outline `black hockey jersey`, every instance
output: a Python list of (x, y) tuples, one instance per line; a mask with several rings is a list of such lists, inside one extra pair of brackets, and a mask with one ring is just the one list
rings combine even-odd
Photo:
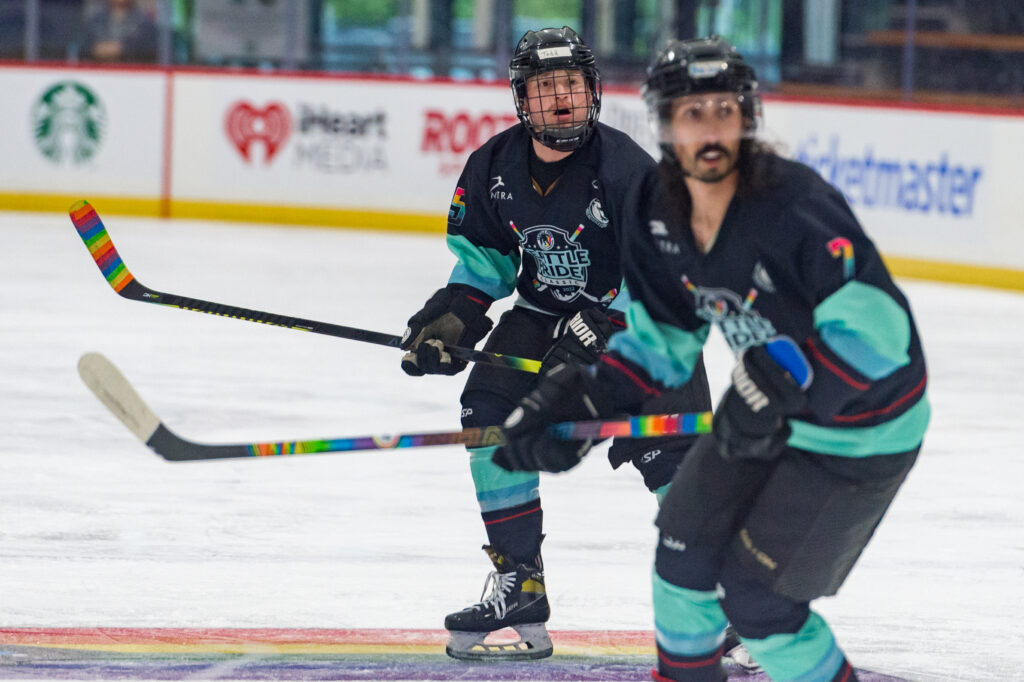
[(908, 451), (919, 445), (929, 418), (924, 357), (909, 306), (841, 194), (807, 166), (772, 155), (762, 155), (770, 184), (758, 192), (736, 193), (711, 248), (704, 254), (697, 248), (691, 228), (672, 216), (658, 170), (649, 172), (632, 189), (626, 201), (639, 208), (622, 228), (625, 278), (631, 300), (627, 314), (628, 329), (612, 338), (609, 368), (617, 357), (639, 366), (664, 386), (677, 386), (687, 381), (712, 324), (719, 328), (734, 353), (778, 335), (787, 335), (798, 343), (811, 363), (814, 377), (808, 391), (810, 410), (791, 421), (790, 446), (812, 451), (854, 457)]
[(643, 172), (656, 166), (654, 160), (624, 133), (599, 123), (590, 139), (569, 157), (562, 176), (543, 197), (534, 189), (529, 170), (529, 146), (533, 140), (521, 124), (495, 135), (469, 157), (454, 194), (448, 217), (447, 244), (458, 260), (448, 282), (472, 286), (496, 300), (518, 291), (517, 305), (559, 315), (600, 305), (608, 308), (623, 286), (616, 232), (623, 217), (625, 191)]

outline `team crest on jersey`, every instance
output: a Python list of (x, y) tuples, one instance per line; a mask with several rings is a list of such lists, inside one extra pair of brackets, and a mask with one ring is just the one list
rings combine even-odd
[(607, 227), (610, 221), (604, 212), (600, 199), (594, 198), (587, 207), (586, 212), (586, 216), (597, 225), (602, 228)]
[(575, 241), (582, 230), (582, 224), (572, 233), (551, 225), (538, 225), (520, 231), (512, 225), (519, 239), (521, 248), (534, 259), (537, 272), (534, 284), (539, 291), (548, 290), (553, 297), (562, 302), (568, 302), (580, 297), (587, 285), (590, 262), (589, 251)]
[(756, 288), (751, 288), (745, 298), (728, 289), (722, 288), (698, 287), (684, 274), (681, 278), (683, 285), (694, 297), (696, 315), (702, 319), (717, 326), (734, 353), (738, 353), (745, 348), (764, 343), (776, 335), (776, 331), (770, 320), (762, 317), (752, 306), (758, 295)]
[(466, 208), (465, 201), (465, 191), (462, 187), (457, 187), (450, 206), (448, 217), (448, 222), (456, 226), (461, 225), (464, 218)]

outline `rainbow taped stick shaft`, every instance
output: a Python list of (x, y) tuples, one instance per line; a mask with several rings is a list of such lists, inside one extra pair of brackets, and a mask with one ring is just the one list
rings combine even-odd
[[(166, 427), (116, 367), (100, 353), (86, 353), (79, 361), (78, 368), (81, 378), (103, 404), (149, 448), (168, 461), (194, 461), (250, 457), (292, 456), (325, 453), (451, 445), (474, 447), (504, 444), (504, 434), (499, 426), (470, 428), (459, 431), (381, 435), (271, 442), (259, 442), (236, 444), (208, 444), (185, 439)], [(707, 433), (711, 428), (711, 412), (686, 414), (638, 416), (620, 420), (566, 422), (552, 426), (552, 435), (567, 440), (600, 439), (611, 437), (630, 438)]]
[[(101, 219), (90, 204), (84, 200), (72, 205), (68, 215), (101, 272), (115, 292), (127, 299), (253, 322), (397, 348), (401, 346), (401, 336), (237, 307), (153, 290), (140, 283), (128, 269), (112, 241)], [(463, 360), (494, 365), (538, 374), (541, 361), (497, 354), (466, 348), (446, 346), (446, 350), (453, 356)]]

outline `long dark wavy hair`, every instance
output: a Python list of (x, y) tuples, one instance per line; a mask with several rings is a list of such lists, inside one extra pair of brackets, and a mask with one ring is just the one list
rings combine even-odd
[[(768, 191), (771, 179), (770, 167), (773, 159), (777, 157), (778, 152), (773, 146), (761, 140), (751, 138), (741, 139), (737, 164), (739, 175), (737, 196), (743, 197), (756, 195)], [(658, 169), (661, 188), (667, 204), (672, 214), (672, 228), (681, 229), (689, 227), (691, 218), (692, 200), (679, 162), (674, 155), (663, 155)]]

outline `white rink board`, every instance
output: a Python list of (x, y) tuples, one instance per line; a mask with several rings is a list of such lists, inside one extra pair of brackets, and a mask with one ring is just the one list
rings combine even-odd
[(311, 78), (243, 77), (185, 74), (175, 77), (173, 198), (186, 201), (255, 201), (260, 203), (403, 212), (433, 212), (442, 216), (466, 158), (473, 149), (494, 134), (516, 122), (506, 87)]
[[(211, 72), (76, 68), (60, 69), (0, 66), (0, 86), (6, 94), (0, 105), (0, 197), (10, 204), (27, 195), (74, 196), (161, 200), (171, 215), (232, 217), (232, 210), (267, 207), (287, 221), (289, 213), (309, 208), (327, 211), (305, 222), (347, 223), (330, 212), (364, 212), (381, 216), (415, 216), (421, 227), (440, 229), (461, 169), (471, 151), (497, 132), (517, 122), (507, 86), (321, 75), (284, 76)], [(1024, 116), (946, 112), (881, 106), (841, 105), (768, 99), (765, 104), (766, 138), (787, 153), (812, 165), (845, 193), (858, 217), (886, 256), (1024, 271), (1024, 193), (1017, 188), (1024, 148)], [(33, 114), (43, 93), (61, 81), (80, 83), (103, 103), (102, 139), (90, 158), (76, 162), (46, 158), (33, 135)], [(627, 132), (657, 155), (640, 96), (633, 90), (605, 90), (602, 121)], [(164, 140), (169, 139), (170, 156), (165, 163)], [(164, 124), (164, 111), (170, 111), (169, 131)]]
[(850, 106), (834, 106), (772, 101), (764, 108), (769, 140), (783, 142), (785, 153), (815, 168), (844, 194), (872, 237), (885, 254), (1020, 268), (1024, 263), (1024, 194), (1019, 189), (1019, 160), (1024, 152), (1024, 118), (972, 115)]
[[(125, 197), (157, 198), (161, 190), (161, 166), (163, 161), (165, 76), (159, 73), (74, 69), (0, 68), (0, 156), (0, 188), (5, 192), (118, 195)], [(47, 157), (37, 140), (37, 121), (50, 119), (54, 154)], [(41, 104), (45, 94), (61, 83), (74, 85), (51, 106)], [(96, 99), (84, 116), (82, 93)], [(75, 149), (82, 149), (82, 154), (76, 158)]]

